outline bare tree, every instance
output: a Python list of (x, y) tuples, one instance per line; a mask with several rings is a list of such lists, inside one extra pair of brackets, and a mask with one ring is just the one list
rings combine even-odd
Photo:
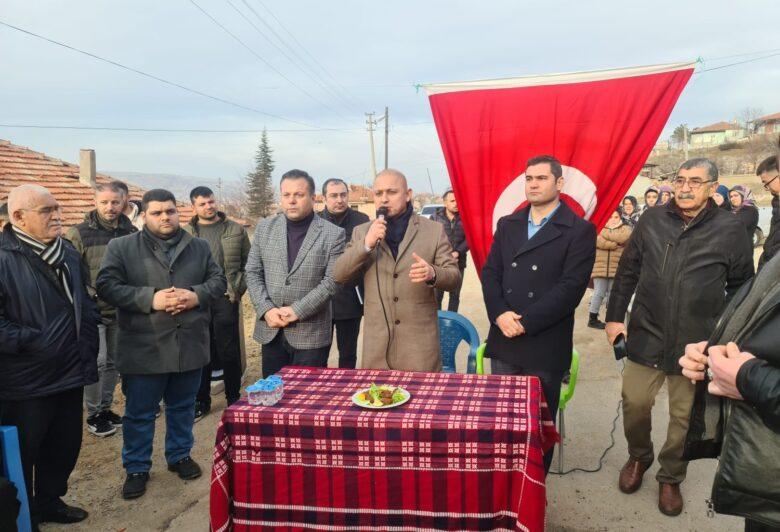
[(740, 111), (738, 117), (740, 124), (745, 130), (749, 134), (753, 134), (754, 124), (755, 120), (760, 117), (764, 114), (762, 109), (753, 107), (747, 106)]

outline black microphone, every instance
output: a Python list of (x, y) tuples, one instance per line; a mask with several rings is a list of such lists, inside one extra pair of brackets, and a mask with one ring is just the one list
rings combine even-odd
[[(376, 218), (382, 220), (386, 219), (387, 215), (389, 214), (389, 210), (388, 208), (383, 206), (376, 210)], [(376, 241), (378, 242), (382, 240), (381, 238)]]

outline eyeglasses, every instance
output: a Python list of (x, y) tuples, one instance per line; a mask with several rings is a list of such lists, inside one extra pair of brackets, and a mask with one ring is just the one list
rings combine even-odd
[(47, 206), (36, 209), (23, 208), (19, 210), (35, 212), (41, 215), (48, 217), (54, 213), (61, 214), (62, 210), (60, 206), (56, 205), (57, 206)]
[(773, 178), (766, 182), (763, 182), (763, 187), (765, 190), (769, 190), (770, 186), (770, 185), (772, 182), (780, 177), (780, 172), (779, 174), (774, 176)]
[(711, 180), (703, 180), (696, 178), (686, 179), (682, 177), (677, 177), (672, 181), (673, 185), (677, 188), (681, 188), (687, 184), (691, 190), (695, 190), (699, 188), (706, 183), (714, 182)]

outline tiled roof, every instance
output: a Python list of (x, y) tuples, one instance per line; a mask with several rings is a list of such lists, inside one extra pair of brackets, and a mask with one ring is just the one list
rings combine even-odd
[[(11, 189), (24, 184), (38, 184), (47, 188), (56, 198), (63, 210), (63, 225), (68, 227), (81, 222), (86, 212), (94, 209), (94, 190), (89, 186), (79, 181), (79, 166), (48, 156), (25, 147), (15, 145), (8, 141), (0, 139), (0, 203), (4, 203)], [(179, 201), (180, 222), (184, 224), (193, 216), (192, 207)], [(131, 199), (140, 200), (145, 190), (127, 182)], [(98, 173), (95, 179), (99, 184), (115, 180), (107, 175)]]
[(717, 132), (731, 130), (739, 130), (743, 128), (737, 124), (728, 122), (720, 122), (692, 130), (691, 134), (711, 132)]
[(776, 121), (780, 120), (780, 112), (776, 113), (760, 117), (754, 120), (754, 123), (758, 123), (772, 121)]

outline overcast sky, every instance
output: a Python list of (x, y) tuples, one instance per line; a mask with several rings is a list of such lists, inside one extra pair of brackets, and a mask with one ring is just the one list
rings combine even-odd
[[(309, 171), (319, 182), (334, 175), (355, 182), (369, 182), (369, 154), (364, 112), (390, 110), (390, 165), (406, 172), (415, 190), (429, 190), (427, 168), (437, 194), (449, 184), (426, 95), (413, 87), (415, 83), (466, 80), (644, 65), (704, 58), (706, 69), (762, 56), (741, 54), (780, 49), (780, 4), (775, 0), (743, 2), (725, 1), (586, 2), (524, 1), (370, 1), (195, 0), (199, 6), (242, 41), (251, 51), (231, 37), (189, 0), (83, 1), (0, 0), (0, 20), (207, 94), (254, 109), (247, 110), (208, 99), (70, 51), (0, 25), (0, 123), (166, 129), (268, 130), (279, 174), (295, 166)], [(99, 170), (169, 173), (235, 180), (250, 170), (259, 133), (167, 133), (25, 129), (0, 126), (0, 138), (76, 163), (79, 148), (95, 148)], [(780, 112), (780, 57), (776, 57), (694, 75), (673, 112), (665, 134), (683, 121), (693, 126), (734, 119), (748, 105), (769, 113)], [(378, 167), (383, 165), (381, 132), (375, 135)], [(284, 132), (275, 130), (308, 129), (304, 124), (337, 131)], [(269, 25), (295, 52), (279, 42)]]

